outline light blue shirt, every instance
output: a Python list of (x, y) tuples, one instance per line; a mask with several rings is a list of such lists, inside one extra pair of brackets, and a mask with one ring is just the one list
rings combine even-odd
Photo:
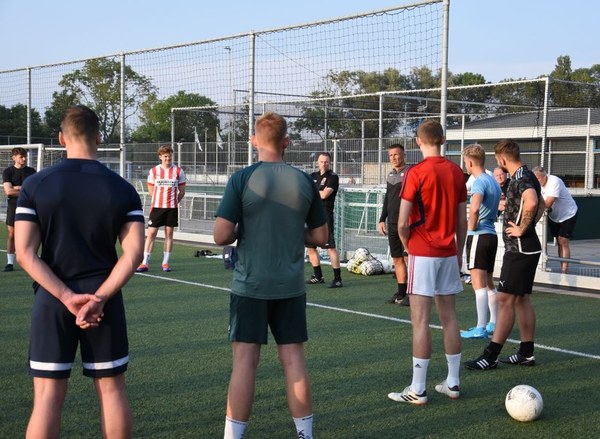
[(479, 221), (475, 230), (468, 231), (468, 235), (491, 234), (496, 234), (495, 227), (495, 222), (497, 218), (498, 207), (501, 196), (501, 188), (493, 177), (484, 172), (477, 177), (473, 183), (471, 190), (471, 195), (478, 194), (482, 194), (482, 201), (479, 210)]

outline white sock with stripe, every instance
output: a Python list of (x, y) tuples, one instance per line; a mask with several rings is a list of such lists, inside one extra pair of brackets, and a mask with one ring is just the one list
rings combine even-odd
[(413, 357), (413, 377), (411, 385), (411, 389), (416, 393), (420, 395), (426, 390), (426, 385), (427, 371), (430, 359), (422, 359)]
[[(293, 417), (297, 432), (298, 436), (304, 438), (308, 439), (312, 439), (313, 435), (313, 414), (303, 417), (299, 418)], [(299, 434), (302, 433), (302, 436)]]

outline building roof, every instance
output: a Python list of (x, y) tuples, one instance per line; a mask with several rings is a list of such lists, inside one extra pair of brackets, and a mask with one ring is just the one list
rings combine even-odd
[[(520, 139), (527, 138), (541, 138), (543, 134), (543, 110), (536, 112), (501, 114), (481, 119), (466, 122), (464, 128), (464, 139), (475, 140), (510, 138)], [(588, 135), (595, 136), (600, 136), (600, 108), (575, 108), (573, 109), (552, 109), (548, 110), (547, 131), (547, 137), (553, 138), (562, 137), (584, 137)], [(447, 131), (447, 140), (458, 140), (462, 138), (463, 126), (448, 126)], [(588, 116), (590, 120), (590, 126), (588, 131)]]

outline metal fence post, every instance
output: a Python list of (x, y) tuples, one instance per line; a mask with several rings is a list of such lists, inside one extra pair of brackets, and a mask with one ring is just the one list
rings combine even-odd
[(121, 59), (120, 74), (121, 72), (120, 83), (120, 147), (119, 172), (122, 177), (126, 179), (125, 164), (126, 159), (125, 132), (125, 91), (126, 89), (125, 84), (126, 80), (125, 75), (125, 55), (123, 52), (121, 55)]
[(249, 34), (250, 40), (249, 79), (249, 100), (248, 105), (249, 109), (248, 114), (248, 131), (249, 135), (248, 139), (248, 157), (247, 159), (249, 167), (252, 163), (252, 150), (251, 139), (254, 133), (254, 116), (255, 94), (255, 41), (256, 37), (254, 33)]

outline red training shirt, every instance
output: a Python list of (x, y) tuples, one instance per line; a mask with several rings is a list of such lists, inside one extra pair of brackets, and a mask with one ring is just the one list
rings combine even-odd
[(418, 164), (410, 168), (405, 177), (403, 187), (400, 195), (402, 199), (412, 203), (412, 209), (409, 216), (410, 234), (408, 245), (408, 253), (415, 256), (438, 257), (448, 257), (457, 255), (455, 236), (457, 224), (456, 219), (458, 204), (467, 201), (467, 194), (464, 176), (460, 167), (440, 155), (426, 158)]

